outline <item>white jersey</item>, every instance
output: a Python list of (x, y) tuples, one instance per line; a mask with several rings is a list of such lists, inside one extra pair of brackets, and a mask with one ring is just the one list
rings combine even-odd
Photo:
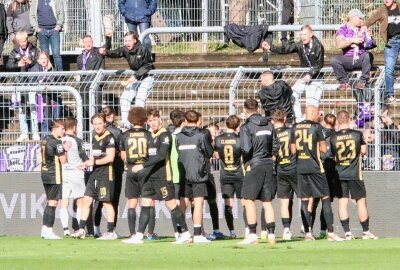
[(88, 158), (85, 152), (82, 147), (83, 141), (79, 138), (75, 136), (71, 135), (67, 135), (61, 139), (63, 142), (67, 142), (67, 141), (71, 143), (71, 148), (68, 150), (67, 155), (67, 163), (63, 164), (63, 170), (70, 170), (77, 169), (77, 166), (88, 159)]

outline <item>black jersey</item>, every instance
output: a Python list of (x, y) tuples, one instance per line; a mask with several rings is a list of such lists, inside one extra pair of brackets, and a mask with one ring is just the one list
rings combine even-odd
[(306, 120), (301, 122), (294, 125), (292, 129), (291, 140), (291, 144), (295, 144), (296, 148), (297, 166), (297, 170), (299, 174), (324, 173), (324, 169), (321, 160), (320, 155), (319, 142), (324, 142), (325, 140), (321, 125), (310, 120)]
[(284, 173), (289, 173), (293, 172), (296, 168), (296, 156), (290, 152), (291, 133), (291, 129), (285, 126), (279, 128), (275, 129), (273, 148), (273, 152), (276, 157), (277, 168), (279, 172)]
[(338, 173), (341, 180), (363, 180), (362, 171), (362, 165), (361, 146), (366, 144), (360, 131), (349, 129), (343, 129), (334, 134), (331, 139), (330, 146), (333, 155), (334, 155), (336, 162), (336, 169)]
[(152, 140), (149, 144), (149, 162), (155, 163), (151, 169), (149, 177), (149, 181), (172, 181), (172, 173), (171, 168), (170, 157), (172, 138), (171, 134), (165, 128), (161, 128), (157, 133), (152, 133)]
[(215, 151), (218, 152), (220, 160), (220, 177), (221, 183), (229, 183), (239, 181), (243, 181), (243, 168), (241, 160), (241, 155), (240, 136), (235, 133), (224, 133), (215, 138)]
[(48, 184), (62, 184), (62, 170), (61, 163), (59, 157), (65, 154), (62, 141), (56, 138), (52, 135), (48, 135), (42, 140), (41, 144), (42, 160), (41, 175), (43, 183)]
[[(100, 159), (106, 156), (106, 150), (110, 148), (116, 149), (116, 138), (112, 135), (110, 131), (106, 130), (102, 135), (94, 134), (93, 138), (92, 149), (92, 154), (95, 160)], [(114, 181), (114, 175), (113, 162), (109, 162), (111, 163), (100, 165), (95, 165), (93, 169), (93, 173), (95, 178), (99, 180), (103, 180)]]
[(149, 156), (149, 144), (152, 140), (152, 136), (150, 132), (142, 128), (133, 128), (121, 134), (121, 138), (119, 143), (119, 147), (121, 151), (126, 151), (126, 158), (125, 162), (127, 163), (128, 167), (132, 165), (140, 164), (144, 164), (148, 160)]
[(332, 153), (330, 147), (330, 143), (332, 136), (337, 132), (333, 129), (323, 128), (323, 133), (326, 141), (327, 147), (327, 151), (326, 156), (323, 162), (323, 167), (324, 165), (325, 172), (327, 175), (327, 177), (332, 177), (336, 175), (335, 162), (333, 158)]

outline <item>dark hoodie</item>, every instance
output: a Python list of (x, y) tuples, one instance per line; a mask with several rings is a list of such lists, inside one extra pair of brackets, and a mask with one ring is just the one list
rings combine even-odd
[(209, 180), (208, 174), (210, 169), (210, 159), (213, 153), (213, 151), (211, 135), (208, 130), (192, 126), (188, 126), (183, 128), (181, 132), (176, 135), (176, 143), (179, 156), (178, 163), (181, 179), (189, 183), (201, 183)]
[(287, 119), (289, 123), (293, 121), (293, 117), (292, 100), (291, 101), (293, 91), (287, 83), (283, 81), (275, 81), (273, 84), (263, 88), (258, 92), (259, 96), (261, 105), (265, 112), (265, 115), (268, 121), (270, 121), (272, 114), (275, 110), (280, 109), (286, 112)]
[(322, 158), (325, 171), (327, 174), (328, 178), (332, 178), (334, 176), (332, 175), (337, 175), (335, 172), (335, 162), (333, 158), (333, 155), (330, 149), (330, 143), (332, 135), (336, 133), (335, 129), (323, 128), (323, 132), (327, 145), (328, 148), (326, 154), (325, 153), (321, 153), (321, 158)]
[(120, 47), (114, 50), (106, 50), (106, 56), (113, 58), (119, 58), (123, 57), (127, 59), (129, 66), (131, 70), (135, 71), (135, 75), (134, 75), (137, 80), (141, 80), (148, 76), (148, 72), (154, 68), (151, 53), (143, 44), (138, 40), (132, 49), (133, 50), (128, 50), (127, 47)]
[(240, 140), (242, 152), (243, 162), (246, 167), (250, 165), (251, 168), (253, 168), (260, 165), (264, 165), (270, 162), (272, 165), (272, 156), (273, 134), (273, 129), (272, 125), (268, 124), (268, 120), (264, 117), (259, 114), (252, 114), (240, 128)]
[(305, 47), (302, 43), (302, 40), (296, 43), (290, 42), (286, 39), (282, 39), (282, 47), (271, 46), (271, 51), (279, 54), (284, 54), (297, 53), (299, 57), (300, 62), (300, 66), (303, 67), (310, 68), (309, 72), (312, 78), (317, 78), (323, 76), (320, 72), (324, 65), (324, 48), (320, 41), (314, 35), (312, 38), (312, 46), (308, 54), (306, 52)]

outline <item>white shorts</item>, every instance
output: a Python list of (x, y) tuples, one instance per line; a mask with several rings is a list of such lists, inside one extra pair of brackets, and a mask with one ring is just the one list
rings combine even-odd
[(84, 196), (85, 188), (84, 176), (84, 172), (79, 170), (63, 170), (62, 194), (62, 199), (66, 199), (73, 198), (73, 199), (80, 198)]

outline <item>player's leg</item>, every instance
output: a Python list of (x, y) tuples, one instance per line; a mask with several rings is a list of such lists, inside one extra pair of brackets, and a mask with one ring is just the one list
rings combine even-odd
[(95, 200), (93, 204), (93, 211), (94, 215), (93, 219), (94, 231), (94, 237), (97, 238), (101, 236), (101, 232), (100, 228), (101, 220), (103, 213), (103, 202), (96, 200)]
[[(88, 187), (86, 191), (85, 190), (85, 195), (83, 199), (83, 203), (81, 217), (79, 223), (79, 230), (73, 234), (71, 236), (75, 238), (79, 238), (81, 239), (85, 238), (86, 233), (85, 230), (86, 225), (88, 217), (90, 212), (90, 208), (92, 204), (93, 200), (93, 197), (91, 197), (89, 192), (88, 191)], [(89, 188), (89, 184), (88, 182), (88, 186)]]
[(216, 187), (213, 175), (210, 172), (209, 177), (209, 181), (206, 182), (207, 188), (207, 195), (208, 193), (207, 200), (209, 206), (213, 229), (213, 233), (208, 236), (208, 239), (212, 240), (219, 239), (224, 239), (225, 237), (221, 231), (220, 233), (219, 226), (219, 211), (216, 198), (217, 193), (216, 191)]
[(61, 200), (60, 209), (60, 220), (63, 228), (64, 234), (64, 236), (68, 236), (72, 235), (70, 233), (68, 223), (69, 225), (69, 216), (68, 212), (69, 198), (64, 198)]
[(147, 239), (150, 240), (155, 240), (159, 239), (158, 235), (154, 233), (155, 226), (156, 220), (155, 202), (155, 200), (152, 200), (152, 202), (150, 206), (150, 217), (148, 225)]
[(338, 212), (340, 221), (342, 225), (343, 229), (345, 233), (345, 238), (346, 240), (350, 240), (354, 239), (350, 230), (349, 220), (348, 207), (348, 203), (349, 199), (345, 197), (343, 197), (338, 199)]
[(101, 237), (97, 238), (97, 240), (114, 240), (118, 238), (118, 237), (114, 231), (115, 227), (114, 221), (115, 219), (115, 214), (114, 209), (110, 196), (108, 196), (107, 201), (103, 201), (103, 205), (106, 211), (107, 225), (107, 232), (102, 235)]
[(193, 198), (194, 209), (193, 214), (194, 235), (194, 242), (197, 243), (205, 243), (210, 242), (203, 236), (202, 235), (203, 213), (204, 205), (204, 197), (199, 196)]

